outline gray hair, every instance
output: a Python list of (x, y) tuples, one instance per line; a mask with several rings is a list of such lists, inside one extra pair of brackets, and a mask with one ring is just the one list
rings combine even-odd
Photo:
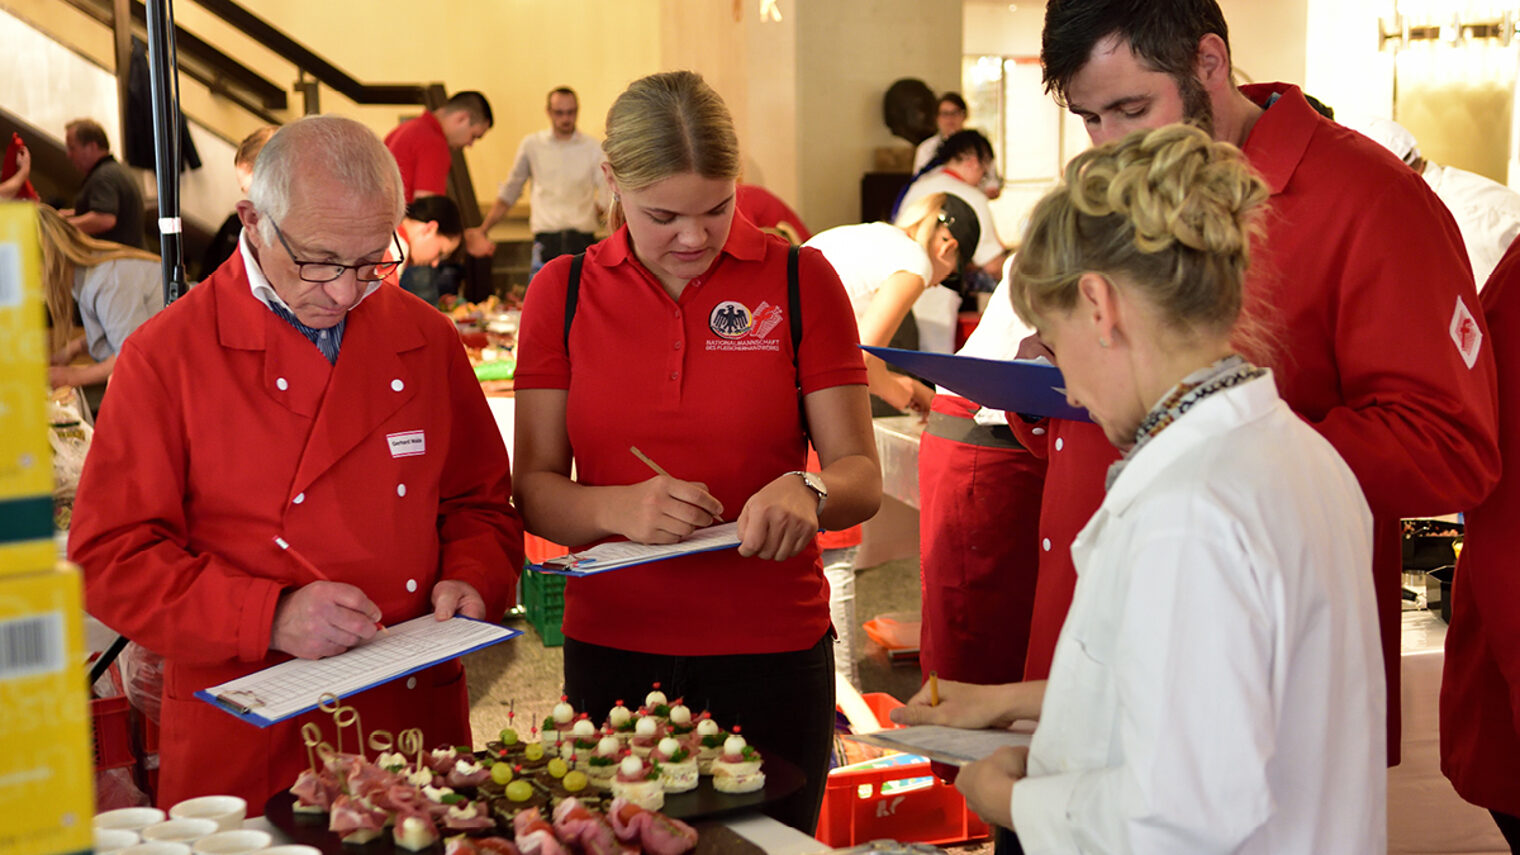
[(281, 128), (269, 140), (255, 161), (248, 197), (261, 215), (258, 226), (260, 240), (266, 244), (275, 242), (274, 223), (285, 219), (290, 210), (292, 191), (297, 182), (317, 176), (329, 176), (350, 189), (369, 192), (374, 200), (390, 206), (394, 224), (401, 221), (405, 208), (402, 182), (395, 159), (372, 131), (357, 121), (336, 115), (307, 116)]

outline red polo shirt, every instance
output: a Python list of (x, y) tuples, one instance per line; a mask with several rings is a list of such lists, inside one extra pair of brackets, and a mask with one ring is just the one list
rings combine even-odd
[[(702, 482), (724, 505), (726, 519), (736, 519), (746, 500), (775, 477), (804, 466), (806, 455), (798, 393), (867, 382), (852, 311), (838, 276), (820, 253), (804, 248), (800, 261), (801, 344), (795, 366), (787, 315), (787, 244), (736, 216), (727, 242), (710, 270), (692, 281), (674, 301), (633, 254), (626, 227), (587, 251), (566, 355), (563, 323), (569, 256), (553, 260), (534, 278), (522, 313), (516, 389), (568, 389), (567, 424), (580, 484), (619, 485), (647, 481), (651, 471), (628, 450), (636, 445), (675, 477)], [(742, 557), (734, 550), (707, 553), (568, 581), (563, 631), (583, 642), (658, 654), (770, 653), (809, 648), (822, 638), (829, 624), (828, 589), (813, 545), (784, 563)]]
[(410, 204), (419, 190), (439, 195), (447, 194), (446, 180), (451, 164), (451, 151), (440, 121), (429, 111), (399, 125), (386, 136), (384, 142), (395, 158), (401, 173), (406, 201)]

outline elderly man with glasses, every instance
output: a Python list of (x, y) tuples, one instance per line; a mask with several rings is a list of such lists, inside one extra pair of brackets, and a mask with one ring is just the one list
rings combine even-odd
[[(279, 130), (258, 158), (248, 199), (240, 203), (241, 248), (210, 277), (127, 339), (112, 381), (113, 408), (100, 421), (80, 486), (69, 555), (84, 568), (88, 610), (111, 627), (166, 658), (159, 803), (212, 793), (242, 795), (255, 815), (307, 765), (299, 728), (315, 720), (332, 741), (332, 719), (318, 711), (260, 730), (194, 697), (195, 692), (293, 657), (322, 658), (361, 644), (383, 626), (427, 615), (495, 620), (504, 614), (523, 556), (521, 520), (511, 506), (508, 457), (453, 326), (444, 316), (385, 280), (400, 263), (386, 254), (404, 210), (396, 162), (373, 134), (359, 123), (335, 117), (308, 117)], [(456, 660), (348, 698), (369, 730), (421, 727), (429, 744), (471, 744), (462, 668)]]

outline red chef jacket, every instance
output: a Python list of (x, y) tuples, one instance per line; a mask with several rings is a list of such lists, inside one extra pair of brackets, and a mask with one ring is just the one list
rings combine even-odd
[[(1246, 313), (1266, 347), (1245, 348), (1255, 360), (1273, 366), (1283, 399), (1332, 443), (1357, 476), (1375, 517), (1373, 572), (1387, 674), (1390, 765), (1398, 762), (1401, 577), (1400, 518), (1451, 512), (1472, 507), (1490, 492), (1499, 475), (1494, 364), (1463, 244), (1452, 217), (1419, 176), (1375, 143), (1313, 112), (1296, 86), (1274, 83), (1241, 87), (1259, 105), (1280, 94), (1253, 126), (1243, 152), (1272, 188), (1271, 207), (1249, 276)], [(1018, 418), (1012, 420), (1021, 443), (1049, 457), (1041, 520), (1041, 561), (1025, 679), (1045, 679), (1076, 580), (1069, 545), (1101, 502), (1105, 472), (1118, 455), (1095, 426), (1054, 421), (1041, 437)]]
[[(308, 761), (298, 731), (301, 721), (318, 720), (330, 742), (337, 743), (330, 716), (315, 713), (261, 730), (192, 697), (194, 692), (289, 658), (268, 649), (279, 594), (314, 580), (272, 541), (281, 535), (333, 580), (361, 587), (390, 624), (429, 613), (432, 588), (441, 578), (467, 581), (484, 597), (489, 615), (502, 615), (523, 559), (522, 524), (510, 501), (507, 453), (451, 323), (434, 309), (387, 283), (350, 311), (338, 361), (330, 365), (311, 342), (252, 295), (242, 253), (235, 253), (215, 274), (128, 337), (112, 376), (113, 407), (102, 415), (82, 477), (71, 533), (70, 557), (84, 568), (88, 610), (107, 625), (166, 657), (159, 799), (164, 806), (199, 794), (239, 794), (258, 815), (270, 795), (289, 786)], [(365, 730), (421, 727), (428, 743), (469, 743), (468, 706), (461, 666), (455, 661), (350, 698)], [(343, 748), (356, 749), (351, 729)]]
[(1512, 244), (1481, 294), (1499, 372), (1500, 419), (1506, 428), (1498, 440), (1506, 468), (1495, 490), (1482, 504), (1467, 513), (1464, 544), (1452, 594), (1451, 620), (1446, 639), (1440, 702), (1440, 741), (1443, 771), (1463, 799), (1488, 809), (1520, 816), (1520, 656), (1520, 568), (1514, 563), (1520, 545), (1520, 383), (1520, 244)]

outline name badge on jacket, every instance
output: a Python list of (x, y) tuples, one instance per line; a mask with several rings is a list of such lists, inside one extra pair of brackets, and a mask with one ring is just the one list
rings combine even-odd
[(425, 440), (424, 431), (418, 430), (388, 434), (386, 437), (392, 457), (397, 458), (423, 455), (425, 451)]

